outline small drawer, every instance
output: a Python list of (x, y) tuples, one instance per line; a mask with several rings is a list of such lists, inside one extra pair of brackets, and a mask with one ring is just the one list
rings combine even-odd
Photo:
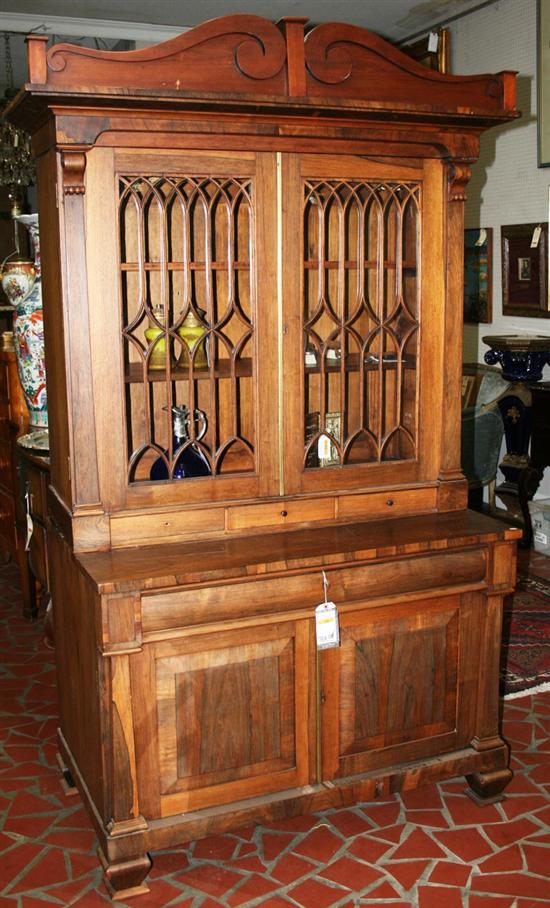
[[(142, 628), (144, 633), (161, 631), (165, 629), (205, 624), (217, 621), (228, 621), (294, 611), (308, 611), (312, 616), (323, 595), (322, 566), (307, 573), (274, 577), (253, 578), (237, 582), (183, 590), (172, 589), (142, 596)], [(477, 549), (436, 553), (369, 564), (352, 564), (336, 568), (326, 567), (326, 574), (329, 581), (329, 596), (339, 607), (386, 597), (435, 589), (454, 589), (464, 585), (484, 583), (486, 573), (486, 559), (483, 550)]]
[(285, 526), (290, 524), (333, 519), (335, 515), (335, 498), (323, 498), (316, 500), (302, 500), (267, 502), (262, 504), (227, 508), (226, 515), (226, 526), (228, 530), (250, 529), (255, 527), (270, 526)]
[(338, 516), (360, 518), (367, 520), (388, 516), (412, 514), (434, 510), (437, 505), (437, 489), (433, 487), (397, 490), (392, 490), (388, 492), (381, 492), (343, 496), (339, 497)]

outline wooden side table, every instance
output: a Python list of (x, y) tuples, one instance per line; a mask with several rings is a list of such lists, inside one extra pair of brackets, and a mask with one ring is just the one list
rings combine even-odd
[(30, 617), (27, 607), (30, 593), (27, 574), (27, 558), (24, 549), (24, 542), (18, 534), (16, 524), (16, 506), (19, 494), (16, 466), (15, 444), (18, 437), (28, 431), (28, 412), (18, 375), (16, 355), (13, 349), (8, 349), (13, 340), (10, 332), (4, 332), (0, 339), (4, 346), (0, 347), (0, 556), (4, 560), (12, 559), (19, 565), (24, 604), (24, 614)]
[(17, 516), (18, 534), (23, 543), (25, 551), (25, 569), (27, 573), (27, 585), (25, 583), (23, 608), (25, 614), (36, 617), (39, 611), (39, 597), (37, 593), (37, 584), (40, 589), (40, 599), (46, 602), (49, 597), (50, 584), (49, 579), (47, 551), (46, 512), (46, 498), (50, 472), (49, 457), (39, 454), (17, 443), (17, 469), (19, 476), (19, 486), (20, 492), (17, 504)]

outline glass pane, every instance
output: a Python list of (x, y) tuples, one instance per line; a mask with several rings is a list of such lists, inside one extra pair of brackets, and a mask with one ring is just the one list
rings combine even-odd
[(419, 301), (420, 185), (416, 183), (345, 181), (304, 181), (304, 307), (303, 311), (305, 390), (304, 413), (304, 468), (332, 467), (415, 458), (417, 430), (417, 382), (416, 359), (419, 324)]
[(252, 266), (252, 181), (248, 179), (164, 175), (119, 177), (120, 258), (123, 344), (126, 382), (126, 409), (129, 482), (203, 477), (255, 471), (255, 426), (253, 341), (255, 306)]

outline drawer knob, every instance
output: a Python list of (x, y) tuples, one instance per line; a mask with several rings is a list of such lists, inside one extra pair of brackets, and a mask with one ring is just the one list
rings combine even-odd
[(393, 506), (394, 502), (394, 500), (390, 498), (386, 500), (386, 503), (388, 507), (389, 507)]
[(288, 513), (288, 511), (286, 510), (281, 510), (280, 514), (281, 514), (282, 517), (286, 517)]

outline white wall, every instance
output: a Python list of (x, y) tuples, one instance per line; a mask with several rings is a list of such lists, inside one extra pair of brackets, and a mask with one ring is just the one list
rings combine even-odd
[[(518, 71), (518, 109), (522, 111), (522, 118), (513, 124), (495, 128), (483, 134), (479, 162), (474, 166), (467, 192), (466, 227), (492, 227), (494, 244), (493, 265), (493, 320), (491, 324), (465, 325), (464, 338), (464, 361), (482, 361), (488, 348), (481, 340), (482, 336), (494, 334), (542, 334), (550, 336), (550, 319), (502, 316), (502, 299), (500, 225), (548, 221), (548, 191), (550, 184), (550, 168), (537, 167), (537, 47), (537, 0), (499, 0), (491, 5), (451, 23), (452, 73), (464, 75), (508, 69)], [(536, 497), (550, 497), (550, 469), (548, 467)], [(550, 380), (550, 369), (546, 366), (544, 380)]]
[(500, 225), (548, 221), (548, 188), (550, 184), (550, 168), (537, 167), (536, 76), (537, 0), (498, 0), (493, 4), (451, 23), (452, 72), (465, 75), (483, 72), (497, 72), (504, 69), (518, 70), (518, 107), (522, 113), (522, 118), (511, 125), (494, 128), (482, 135), (480, 159), (474, 167), (468, 190), (468, 201), (466, 207), (466, 227), (492, 227), (494, 243), (493, 274), (493, 321), (491, 325), (465, 325), (465, 359), (482, 361), (487, 348), (481, 341), (482, 334), (525, 333), (550, 335), (550, 319), (502, 316)]

